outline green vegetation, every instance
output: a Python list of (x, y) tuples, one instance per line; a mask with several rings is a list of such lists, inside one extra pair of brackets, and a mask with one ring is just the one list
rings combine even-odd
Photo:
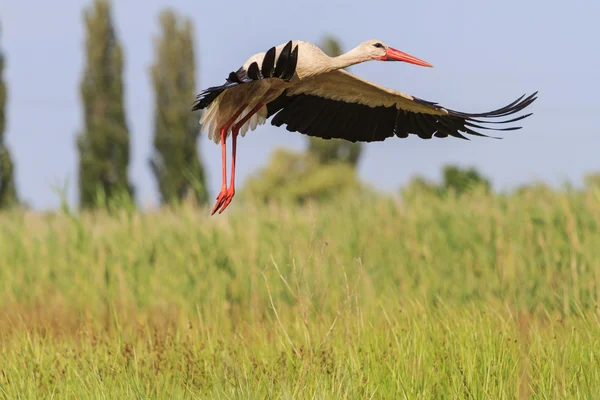
[(198, 116), (189, 111), (190, 99), (195, 98), (195, 58), (192, 21), (188, 19), (179, 22), (177, 15), (172, 10), (165, 10), (160, 14), (161, 37), (156, 40), (156, 60), (151, 69), (151, 76), (155, 92), (154, 141), (155, 152), (150, 162), (163, 203), (179, 202), (192, 195), (198, 203), (205, 203), (208, 197), (203, 168), (198, 156), (198, 145), (199, 129)]
[[(481, 175), (474, 167), (461, 167), (454, 165), (447, 165), (443, 167), (442, 176), (442, 182), (438, 185), (422, 177), (414, 177), (406, 186), (401, 188), (401, 193), (403, 198), (407, 199), (424, 194), (443, 196), (447, 196), (451, 193), (458, 196), (473, 190), (482, 190), (485, 192), (490, 192), (492, 188), (490, 180)], [(528, 190), (527, 186), (519, 189), (522, 190)]]
[(86, 41), (85, 45), (86, 63), (84, 75), (81, 84), (81, 96), (83, 103), (85, 129), (76, 139), (79, 153), (79, 201), (83, 208), (95, 207), (102, 200), (107, 206), (114, 198), (133, 197), (133, 187), (128, 179), (129, 151), (129, 134), (124, 110), (123, 59), (123, 50), (116, 36), (111, 17), (110, 3), (106, 0), (95, 0), (93, 6), (85, 11)]
[(129, 211), (39, 215), (27, 212), (0, 215), (0, 353), (0, 398), (15, 398), (425, 398), (593, 398), (600, 384), (600, 269), (600, 190), (596, 186), (585, 191), (552, 191), (541, 197), (526, 191), (495, 196), (480, 188), (461, 194), (421, 194), (402, 201), (381, 196), (348, 194), (316, 207), (242, 204), (244, 211), (209, 219), (207, 210), (187, 205), (144, 214)]
[(18, 204), (18, 199), (14, 177), (14, 167), (11, 156), (5, 142), (4, 134), (6, 125), (6, 108), (7, 90), (3, 78), (5, 60), (3, 55), (0, 51), (0, 209), (10, 207)]
[(600, 173), (591, 173), (584, 176), (584, 181), (585, 185), (588, 190), (592, 190), (600, 188)]
[(443, 168), (443, 182), (442, 190), (445, 191), (454, 190), (457, 195), (463, 194), (475, 187), (479, 187), (486, 191), (491, 190), (491, 183), (488, 179), (483, 177), (474, 167), (462, 168), (452, 165), (448, 165)]
[(313, 201), (320, 202), (351, 193), (357, 193), (365, 190), (364, 185), (359, 181), (356, 170), (349, 163), (339, 161), (323, 164), (313, 152), (300, 153), (279, 149), (274, 152), (266, 166), (252, 175), (247, 181), (240, 197), (244, 197), (265, 203), (273, 202), (282, 203), (293, 203), (302, 204)]

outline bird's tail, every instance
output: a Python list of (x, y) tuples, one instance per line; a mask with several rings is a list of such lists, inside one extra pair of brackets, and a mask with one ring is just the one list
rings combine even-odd
[(203, 113), (199, 121), (200, 125), (201, 125), (200, 132), (207, 132), (209, 139), (214, 141), (215, 143), (219, 143), (220, 140), (219, 129), (217, 122), (219, 105), (220, 101), (217, 98), (216, 100), (211, 102), (211, 103), (206, 109)]

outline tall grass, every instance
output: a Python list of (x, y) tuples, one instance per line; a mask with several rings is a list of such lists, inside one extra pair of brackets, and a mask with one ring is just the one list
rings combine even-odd
[(186, 207), (143, 213), (127, 211), (83, 215), (15, 213), (0, 216), (0, 396), (30, 398), (60, 397), (221, 398), (439, 398), (592, 397), (600, 386), (600, 192), (590, 190), (584, 193), (556, 192), (502, 196), (476, 192), (460, 196), (417, 196), (404, 203), (388, 198), (369, 196), (340, 198), (334, 203), (299, 208), (281, 205), (259, 206), (239, 202), (220, 217), (208, 217), (208, 211)]

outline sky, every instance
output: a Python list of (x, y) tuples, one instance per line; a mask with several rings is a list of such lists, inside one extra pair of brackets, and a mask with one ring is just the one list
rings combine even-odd
[[(385, 191), (394, 191), (417, 175), (437, 180), (445, 163), (473, 166), (492, 179), (495, 189), (504, 190), (539, 179), (556, 186), (568, 181), (578, 186), (587, 172), (600, 171), (600, 130), (597, 117), (600, 113), (600, 53), (598, 49), (600, 1), (551, 2), (506, 0), (499, 2), (463, 1), (339, 1), (305, 0), (300, 3), (277, 0), (248, 1), (166, 0), (113, 0), (113, 15), (117, 34), (125, 50), (125, 100), (132, 147), (129, 173), (141, 204), (150, 208), (158, 203), (157, 189), (147, 161), (152, 151), (153, 92), (148, 72), (154, 58), (153, 38), (158, 34), (158, 13), (167, 6), (194, 20), (198, 89), (223, 83), (229, 72), (238, 68), (249, 56), (294, 38), (318, 43), (327, 33), (338, 37), (345, 51), (368, 39), (377, 38), (391, 46), (434, 64), (435, 68), (423, 68), (404, 63), (369, 62), (352, 67), (352, 72), (376, 83), (464, 112), (482, 112), (506, 105), (523, 94), (539, 90), (539, 98), (529, 109), (535, 114), (522, 122), (522, 130), (503, 133), (504, 140), (476, 138), (470, 141), (446, 139), (393, 138), (365, 145), (359, 168), (360, 178)], [(76, 205), (77, 161), (75, 138), (84, 125), (78, 87), (84, 68), (84, 39), (83, 10), (92, 0), (65, 0), (57, 1), (3, 1), (0, 7), (0, 46), (7, 60), (4, 78), (8, 86), (7, 142), (15, 160), (18, 192), (35, 209), (54, 209), (61, 201), (53, 188), (68, 184), (68, 200)], [(265, 124), (238, 141), (237, 186), (242, 187), (245, 178), (266, 164), (277, 146), (300, 151), (307, 146), (307, 137)], [(220, 149), (203, 134), (198, 141), (212, 196), (220, 189)]]

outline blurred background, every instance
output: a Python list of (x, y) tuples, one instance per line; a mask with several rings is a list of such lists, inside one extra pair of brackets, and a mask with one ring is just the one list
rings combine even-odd
[[(598, 2), (529, 2), (507, 1), (491, 4), (470, 1), (429, 3), (380, 1), (354, 2), (308, 0), (292, 3), (268, 0), (253, 8), (246, 2), (212, 2), (185, 0), (114, 1), (66, 0), (59, 2), (4, 2), (0, 8), (3, 95), (0, 99), (2, 122), (0, 132), (2, 205), (19, 203), (41, 210), (57, 208), (62, 199), (55, 189), (65, 190), (68, 204), (92, 205), (98, 201), (98, 187), (106, 199), (118, 193), (130, 193), (138, 204), (153, 208), (162, 202), (177, 201), (193, 193), (200, 203), (214, 198), (220, 186), (220, 148), (198, 133), (198, 114), (188, 112), (195, 95), (204, 88), (220, 84), (251, 55), (294, 38), (319, 44), (330, 54), (344, 52), (372, 37), (434, 64), (433, 69), (393, 63), (368, 63), (350, 68), (352, 72), (375, 82), (459, 110), (478, 112), (503, 106), (523, 94), (539, 90), (539, 98), (530, 109), (535, 114), (523, 122), (523, 130), (505, 133), (503, 140), (476, 138), (470, 142), (453, 139), (424, 140), (414, 137), (356, 146), (338, 142), (309, 141), (309, 137), (265, 124), (239, 141), (237, 182), (240, 188), (253, 189), (257, 196), (278, 195), (303, 198), (323, 195), (334, 186), (354, 188), (359, 181), (391, 194), (412, 183), (443, 186), (450, 180), (487, 179), (494, 190), (508, 190), (537, 181), (554, 186), (568, 183), (578, 186), (600, 168), (598, 114), (600, 55), (589, 47), (589, 39), (597, 33)], [(283, 173), (293, 171), (295, 184), (286, 189)]]

